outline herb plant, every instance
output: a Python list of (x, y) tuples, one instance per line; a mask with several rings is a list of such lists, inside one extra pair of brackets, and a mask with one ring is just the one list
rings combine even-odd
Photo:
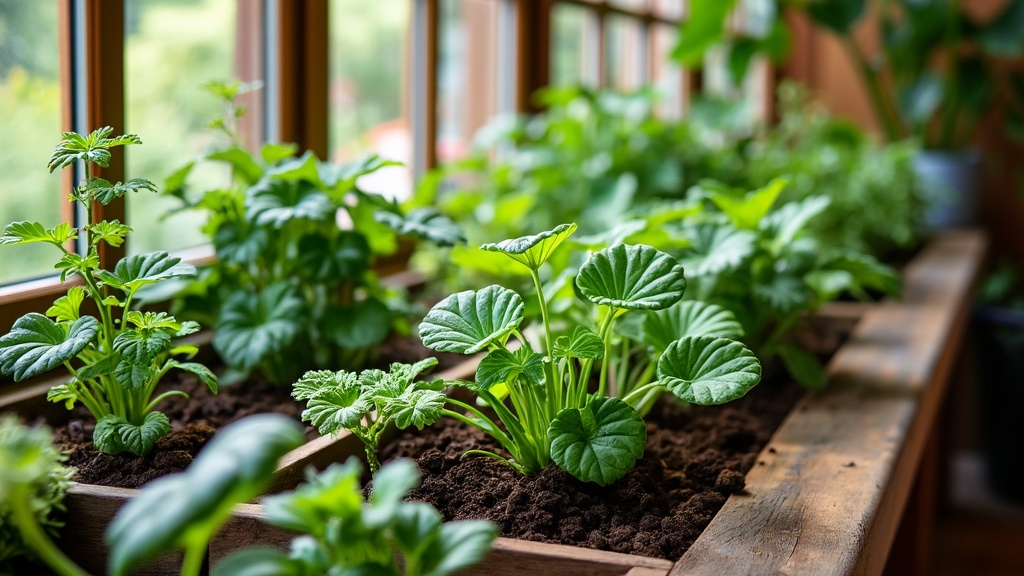
[(390, 424), (402, 429), (414, 425), (420, 429), (435, 422), (441, 415), (446, 397), (443, 391), (445, 384), (440, 378), (427, 382), (415, 380), (419, 374), (437, 364), (437, 359), (429, 358), (412, 365), (393, 363), (389, 372), (373, 369), (359, 373), (344, 371), (308, 371), (294, 386), (292, 397), (307, 401), (307, 408), (302, 414), (302, 418), (318, 428), (321, 434), (337, 434), (342, 430), (349, 430), (363, 442), (371, 473), (376, 474), (381, 467), (376, 453), (380, 437)]
[[(86, 136), (65, 132), (48, 164), (51, 171), (85, 161), (87, 177), (70, 193), (70, 200), (84, 206), (88, 224), (79, 231), (65, 223), (49, 229), (37, 222), (15, 222), (5, 228), (0, 244), (50, 243), (61, 252), (55, 268), (61, 271), (61, 282), (69, 276), (79, 276), (85, 284), (73, 286), (43, 314), (30, 313), (16, 320), (10, 333), (0, 338), (0, 373), (12, 374), (17, 381), (37, 376), (62, 365), (69, 371), (73, 379), (48, 391), (48, 400), (64, 403), (69, 410), (78, 402), (85, 406), (97, 421), (93, 441), (98, 449), (111, 454), (127, 450), (141, 456), (150, 451), (156, 441), (170, 430), (169, 418), (153, 409), (166, 397), (186, 395), (180, 391), (170, 391), (153, 398), (156, 385), (167, 372), (176, 368), (194, 373), (215, 393), (218, 385), (217, 377), (202, 364), (181, 361), (175, 357), (189, 358), (198, 351), (194, 345), (175, 346), (173, 339), (198, 330), (196, 322), (180, 322), (166, 313), (132, 311), (133, 300), (140, 289), (169, 279), (195, 275), (195, 268), (162, 251), (120, 259), (112, 271), (100, 268), (99, 245), (121, 246), (131, 228), (118, 222), (94, 219), (94, 203), (105, 204), (130, 192), (155, 191), (154, 184), (141, 178), (114, 184), (96, 175), (96, 168), (109, 166), (111, 147), (142, 143), (136, 135), (129, 134), (110, 138), (112, 128), (104, 127)], [(99, 312), (99, 318), (81, 312), (84, 302), (92, 303)], [(87, 247), (85, 256), (68, 248), (78, 239)]]
[(30, 428), (19, 423), (13, 415), (0, 416), (0, 573), (13, 574), (16, 565), (20, 566), (37, 557), (49, 564), (54, 571), (62, 576), (80, 576), (84, 574), (56, 547), (51, 539), (63, 525), (54, 514), (65, 509), (62, 503), (75, 470), (62, 465), (67, 458), (54, 447), (51, 433), (43, 427)]
[[(265, 144), (257, 155), (242, 147), (233, 123), (243, 112), (234, 101), (244, 88), (236, 83), (212, 85), (211, 89), (223, 101), (226, 115), (212, 126), (230, 136), (230, 146), (207, 153), (202, 160), (230, 165), (232, 176), (227, 186), (190, 197), (186, 183), (195, 161), (170, 176), (165, 192), (180, 199), (182, 208), (207, 212), (205, 229), (217, 254), (216, 262), (200, 271), (199, 281), (180, 290), (178, 308), (215, 330), (214, 347), (232, 371), (231, 380), (239, 380), (257, 369), (270, 383), (288, 383), (310, 368), (359, 368), (403, 320), (399, 311), (408, 307), (397, 293), (383, 285), (371, 268), (378, 258), (397, 252), (400, 236), (423, 238), (445, 246), (462, 240), (460, 230), (430, 207), (404, 213), (397, 204), (358, 188), (357, 179), (394, 163), (374, 156), (344, 165), (321, 162), (310, 151), (296, 158), (295, 145)], [(339, 227), (339, 219), (349, 223)]]
[(293, 492), (269, 497), (264, 501), (268, 524), (300, 533), (292, 542), (289, 553), (267, 548), (251, 548), (234, 553), (214, 567), (213, 576), (231, 576), (241, 574), (368, 574), (384, 576), (442, 576), (458, 572), (482, 560), (498, 532), (492, 522), (475, 520), (444, 523), (434, 506), (418, 502), (403, 502), (409, 491), (419, 485), (420, 475), (412, 461), (400, 460), (387, 464), (375, 475), (369, 502), (365, 504), (359, 483), (362, 472), (361, 462), (353, 458), (343, 465), (336, 464), (317, 475), (310, 472), (306, 483)]
[[(504, 425), (500, 425), (474, 406), (449, 398), (448, 403), (460, 410), (445, 410), (447, 415), (477, 427), (497, 440), (508, 456), (478, 449), (466, 453), (491, 457), (525, 474), (535, 474), (552, 461), (579, 479), (605, 485), (625, 475), (643, 454), (647, 432), (637, 408), (644, 409), (652, 396), (667, 390), (685, 401), (698, 404), (719, 404), (742, 396), (761, 379), (758, 359), (742, 344), (729, 338), (699, 334), (673, 338), (656, 360), (657, 375), (620, 368), (623, 359), (611, 345), (617, 319), (628, 312), (666, 310), (681, 300), (686, 286), (683, 268), (674, 258), (650, 246), (618, 244), (591, 254), (574, 279), (580, 295), (593, 306), (592, 325), (577, 325), (569, 333), (555, 337), (540, 275), (541, 267), (576, 229), (576, 224), (563, 224), (550, 231), (482, 246), (483, 250), (501, 253), (527, 269), (534, 282), (541, 319), (541, 354), (520, 329), (526, 306), (518, 293), (498, 285), (453, 294), (435, 305), (418, 328), (424, 345), (435, 350), (468, 354), (486, 352), (477, 369), (475, 382), (457, 382), (474, 390)], [(598, 391), (592, 394), (587, 390), (597, 362)], [(636, 381), (616, 380), (615, 374), (654, 377)], [(506, 394), (512, 405), (508, 407), (503, 400)]]

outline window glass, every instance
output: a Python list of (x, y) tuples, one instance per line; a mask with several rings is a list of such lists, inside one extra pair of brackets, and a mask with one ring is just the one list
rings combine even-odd
[[(219, 102), (203, 88), (211, 81), (228, 81), (240, 75), (243, 81), (260, 80), (259, 76), (238, 74), (235, 64), (236, 21), (243, 6), (252, 6), (256, 3), (233, 0), (127, 0), (125, 4), (125, 52), (126, 130), (140, 135), (143, 145), (125, 149), (127, 178), (150, 178), (161, 190), (165, 178), (207, 148), (225, 145), (223, 136), (206, 128), (208, 122), (220, 112)], [(175, 250), (202, 245), (206, 240), (200, 230), (205, 216), (197, 211), (167, 215), (180, 204), (171, 197), (141, 193), (126, 198), (127, 220), (134, 230), (128, 246), (129, 254), (160, 250)], [(230, 183), (230, 172), (226, 166), (205, 163), (197, 165), (187, 182), (193, 195)]]
[(674, 19), (679, 19), (683, 17), (685, 10), (685, 0), (653, 0), (652, 8), (655, 15), (665, 18)]
[(669, 119), (677, 119), (682, 116), (685, 105), (685, 76), (682, 68), (668, 57), (677, 40), (677, 30), (674, 26), (662, 25), (655, 25), (651, 27), (652, 41), (652, 81), (660, 97), (657, 107), (657, 112), (661, 117)]
[[(0, 127), (13, 141), (9, 142), (0, 158), (0, 227), (14, 221), (35, 220), (49, 228), (61, 223), (65, 194), (60, 190), (60, 173), (48, 174), (46, 165), (61, 132), (60, 90), (58, 68), (57, 2), (0, 2)], [(52, 245), (0, 246), (0, 284), (53, 274), (56, 251)]]
[(338, 162), (348, 162), (370, 152), (391, 160), (402, 161), (406, 166), (387, 168), (362, 178), (359, 183), (365, 190), (399, 198), (407, 198), (412, 190), (413, 135), (411, 125), (409, 45), (412, 0), (332, 0), (329, 5), (329, 139), (331, 160)]
[(601, 48), (598, 45), (598, 25), (596, 15), (586, 8), (558, 2), (552, 7), (550, 73), (551, 83), (555, 85), (565, 85), (580, 84), (596, 88), (599, 82), (597, 51)]
[(635, 18), (613, 15), (608, 15), (605, 20), (605, 79), (607, 86), (615, 89), (628, 91), (637, 89), (644, 83), (646, 60), (646, 49), (643, 25)]
[(647, 4), (647, 0), (609, 0), (610, 5), (629, 10), (637, 11), (644, 10)]

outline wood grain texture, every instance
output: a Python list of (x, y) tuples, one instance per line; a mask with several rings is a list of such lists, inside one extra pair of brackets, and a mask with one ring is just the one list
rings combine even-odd
[(670, 572), (674, 575), (767, 574), (879, 574), (883, 569), (927, 439), (927, 432), (935, 421), (955, 355), (961, 343), (972, 290), (987, 243), (982, 233), (959, 232), (941, 235), (905, 271), (904, 299), (899, 302), (884, 302), (867, 313), (851, 337), (829, 364), (831, 383), (827, 391), (805, 397), (783, 423), (747, 477), (747, 493), (731, 497), (699, 539)]

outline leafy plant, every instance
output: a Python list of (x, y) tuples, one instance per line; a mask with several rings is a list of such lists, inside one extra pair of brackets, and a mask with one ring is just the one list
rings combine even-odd
[(200, 574), (210, 539), (228, 517), (236, 504), (248, 501), (262, 493), (269, 481), (281, 456), (306, 441), (300, 426), (288, 417), (275, 414), (261, 414), (243, 419), (225, 428), (214, 437), (185, 472), (162, 477), (146, 485), (141, 494), (123, 506), (107, 529), (106, 540), (110, 544), (109, 573), (115, 576), (122, 576), (161, 554), (176, 549), (184, 549), (181, 576), (192, 576)]
[[(624, 360), (611, 345), (616, 319), (633, 310), (656, 311), (668, 309), (680, 300), (687, 286), (682, 267), (674, 258), (650, 246), (618, 244), (592, 253), (573, 280), (581, 296), (594, 307), (590, 325), (577, 325), (570, 334), (554, 337), (548, 305), (539, 272), (559, 246), (576, 231), (576, 224), (563, 224), (547, 232), (481, 246), (483, 250), (503, 254), (527, 269), (534, 282), (542, 324), (541, 354), (536, 351), (520, 329), (526, 306), (518, 293), (498, 285), (452, 294), (433, 307), (418, 328), (424, 345), (434, 350), (467, 354), (486, 352), (477, 369), (475, 382), (456, 382), (471, 389), (495, 412), (503, 427), (474, 406), (449, 398), (448, 402), (461, 410), (444, 413), (478, 428), (495, 438), (509, 456), (482, 450), (466, 452), (493, 458), (525, 474), (535, 474), (552, 461), (579, 479), (605, 485), (623, 476), (643, 454), (647, 431), (637, 408), (643, 409), (652, 396), (667, 390), (691, 403), (719, 404), (740, 397), (760, 380), (760, 363), (745, 346), (728, 338), (700, 334), (674, 339), (656, 359), (657, 375), (654, 380), (616, 381), (613, 375), (629, 373), (616, 365)], [(587, 392), (596, 361), (600, 361), (597, 393)], [(507, 394), (511, 408), (502, 401)]]
[(14, 415), (0, 416), (0, 573), (13, 574), (15, 566), (37, 557), (48, 563), (61, 576), (79, 576), (83, 574), (51, 541), (63, 524), (55, 514), (64, 510), (63, 500), (75, 471), (62, 465), (67, 458), (54, 447), (51, 432), (43, 427), (30, 428), (19, 423)]
[(349, 430), (363, 442), (371, 473), (376, 474), (381, 467), (376, 452), (382, 433), (392, 424), (402, 429), (415, 425), (419, 429), (434, 422), (441, 416), (445, 403), (444, 381), (437, 379), (428, 382), (414, 381), (421, 373), (437, 364), (437, 359), (429, 358), (412, 365), (393, 363), (389, 372), (373, 369), (359, 373), (344, 371), (308, 371), (294, 386), (292, 397), (307, 401), (307, 408), (302, 414), (302, 418), (318, 428), (321, 434), (337, 434), (342, 430)]
[(357, 369), (403, 320), (395, 310), (406, 308), (398, 294), (383, 286), (371, 268), (377, 258), (397, 252), (400, 234), (446, 245), (461, 241), (460, 229), (434, 209), (424, 208), (405, 214), (397, 204), (358, 188), (357, 179), (394, 163), (374, 156), (341, 166), (319, 161), (310, 151), (296, 158), (295, 145), (265, 144), (257, 155), (241, 147), (233, 122), (245, 112), (234, 103), (243, 88), (236, 84), (213, 84), (210, 89), (222, 100), (226, 114), (212, 125), (230, 136), (231, 145), (206, 154), (202, 160), (226, 164), (233, 170), (230, 185), (190, 198), (185, 183), (196, 162), (184, 166), (169, 178), (165, 192), (179, 198), (183, 208), (207, 212), (206, 231), (218, 255), (215, 263), (203, 269), (198, 282), (186, 287), (178, 286), (179, 302), (176, 308), (215, 329), (214, 347), (233, 371), (233, 381), (257, 370), (272, 383), (291, 382), (308, 368), (347, 367)]
[[(73, 286), (43, 314), (30, 313), (18, 319), (9, 333), (0, 338), (0, 373), (11, 374), (19, 381), (39, 375), (62, 365), (72, 374), (72, 380), (49, 390), (48, 400), (64, 403), (68, 409), (81, 402), (97, 421), (93, 439), (97, 449), (111, 454), (128, 450), (137, 455), (145, 455), (171, 427), (166, 416), (153, 410), (165, 397), (186, 395), (180, 391), (171, 391), (152, 398), (158, 381), (175, 367), (195, 374), (215, 393), (219, 382), (214, 374), (202, 364), (180, 361), (174, 357), (190, 358), (198, 351), (194, 345), (174, 346), (173, 339), (198, 330), (196, 322), (180, 322), (166, 313), (132, 311), (133, 300), (141, 288), (171, 279), (192, 276), (196, 269), (163, 251), (121, 258), (112, 271), (101, 268), (99, 245), (121, 246), (131, 228), (118, 222), (94, 219), (94, 204), (105, 204), (129, 192), (155, 191), (155, 185), (140, 178), (114, 184), (95, 175), (97, 167), (108, 167), (113, 147), (142, 143), (136, 135), (128, 134), (111, 138), (112, 128), (106, 126), (87, 135), (64, 133), (49, 162), (50, 171), (85, 161), (87, 177), (71, 192), (69, 199), (82, 205), (86, 212), (88, 224), (79, 231), (64, 223), (48, 229), (38, 222), (14, 222), (5, 228), (0, 244), (18, 245), (42, 242), (54, 245), (62, 255), (54, 268), (60, 270), (62, 283), (69, 276), (79, 276), (85, 284)], [(81, 234), (87, 249), (85, 256), (69, 249)], [(85, 301), (95, 305), (100, 319), (81, 312)]]
[(419, 485), (420, 474), (411, 460), (399, 460), (385, 465), (375, 476), (369, 502), (365, 503), (360, 489), (361, 463), (353, 458), (344, 465), (334, 464), (318, 475), (310, 472), (306, 483), (293, 492), (269, 497), (264, 501), (268, 524), (300, 533), (292, 542), (289, 554), (269, 548), (253, 548), (234, 553), (215, 566), (212, 574), (226, 576), (266, 574), (296, 575), (311, 574), (364, 574), (406, 576), (442, 576), (460, 571), (479, 562), (486, 554), (497, 533), (496, 525), (486, 521), (463, 521), (443, 523), (441, 515), (429, 504), (403, 501), (409, 491)]

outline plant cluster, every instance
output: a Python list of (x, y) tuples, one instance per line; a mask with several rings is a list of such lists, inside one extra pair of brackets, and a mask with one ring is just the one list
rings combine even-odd
[(16, 567), (38, 557), (50, 563), (60, 575), (80, 573), (68, 569), (71, 564), (54, 546), (50, 538), (55, 537), (63, 524), (57, 517), (57, 513), (64, 511), (63, 500), (75, 471), (63, 465), (66, 457), (53, 446), (51, 433), (43, 427), (30, 428), (19, 423), (14, 415), (0, 416), (0, 574), (13, 574)]
[[(86, 164), (86, 176), (74, 189), (68, 198), (84, 207), (87, 223), (80, 231), (65, 223), (48, 229), (38, 222), (14, 222), (5, 228), (0, 244), (49, 243), (61, 253), (55, 268), (60, 270), (62, 283), (70, 276), (79, 277), (85, 285), (74, 285), (43, 314), (29, 313), (18, 319), (9, 333), (0, 338), (0, 373), (13, 375), (18, 382), (64, 365), (73, 379), (50, 390), (48, 400), (65, 403), (68, 409), (81, 402), (97, 421), (93, 441), (99, 451), (117, 453), (127, 450), (140, 456), (150, 451), (156, 441), (170, 430), (169, 419), (155, 409), (163, 398), (186, 395), (180, 391), (170, 391), (153, 398), (156, 386), (163, 375), (174, 368), (194, 373), (215, 393), (218, 385), (217, 377), (202, 364), (179, 360), (196, 354), (196, 346), (175, 344), (173, 339), (199, 330), (196, 322), (181, 322), (166, 313), (133, 311), (132, 303), (140, 289), (169, 279), (193, 276), (196, 269), (163, 251), (131, 256), (119, 260), (112, 271), (102, 268), (99, 254), (101, 244), (119, 248), (132, 229), (120, 222), (94, 219), (94, 205), (108, 203), (131, 192), (156, 191), (154, 184), (144, 178), (112, 183), (96, 175), (97, 167), (108, 167), (113, 147), (142, 143), (136, 135), (128, 134), (111, 138), (112, 128), (104, 127), (84, 136), (74, 133), (64, 133), (49, 162), (49, 170), (67, 168), (80, 161)], [(99, 318), (82, 311), (86, 302), (98, 312)], [(74, 249), (76, 240), (87, 248), (84, 256)]]
[(234, 101), (248, 86), (235, 83), (210, 85), (211, 90), (224, 102), (225, 114), (211, 125), (231, 137), (230, 146), (207, 153), (201, 160), (229, 164), (233, 178), (225, 188), (206, 191), (193, 200), (187, 193), (186, 181), (196, 162), (189, 163), (169, 178), (165, 192), (181, 200), (183, 208), (207, 212), (205, 230), (216, 252), (216, 261), (200, 271), (200, 281), (179, 290), (179, 309), (215, 329), (214, 347), (234, 373), (229, 377), (234, 381), (257, 369), (271, 383), (291, 382), (308, 368), (360, 367), (403, 320), (400, 312), (409, 306), (381, 282), (372, 269), (375, 260), (399, 249), (399, 236), (419, 237), (447, 247), (462, 240), (460, 229), (432, 208), (420, 208), (404, 214), (397, 204), (358, 188), (358, 178), (395, 163), (373, 156), (341, 166), (319, 161), (311, 151), (295, 158), (295, 145), (265, 144), (257, 155), (241, 146), (233, 121), (245, 113)]

